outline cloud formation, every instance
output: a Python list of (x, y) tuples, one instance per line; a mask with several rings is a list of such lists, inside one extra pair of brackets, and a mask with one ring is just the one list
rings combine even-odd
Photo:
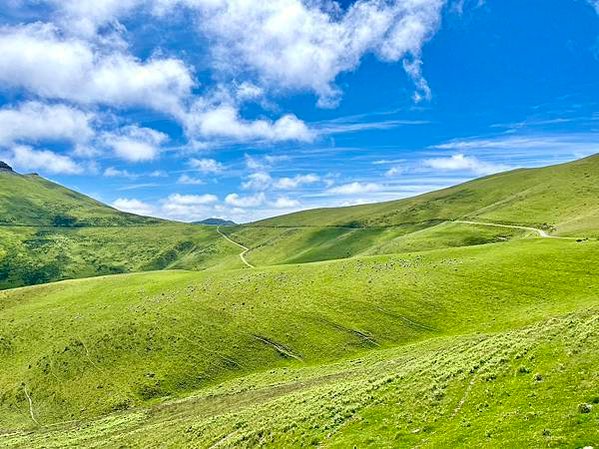
[(36, 150), (29, 146), (23, 145), (15, 145), (6, 156), (2, 156), (6, 159), (16, 168), (24, 170), (44, 170), (50, 173), (57, 174), (79, 174), (83, 172), (83, 168), (69, 157), (64, 155), (58, 154), (49, 150)]
[(213, 67), (225, 78), (234, 78), (243, 73), (253, 75), (258, 85), (269, 91), (310, 91), (318, 96), (320, 106), (329, 107), (336, 105), (342, 93), (334, 82), (339, 74), (355, 69), (366, 54), (373, 54), (384, 62), (397, 62), (407, 58), (406, 72), (415, 80), (419, 98), (430, 96), (430, 92), (420, 70), (422, 46), (435, 32), (439, 25), (445, 0), (407, 0), (397, 1), (359, 0), (345, 10), (330, 1), (303, 2), (299, 0), (261, 0), (250, 2), (242, 0), (157, 0), (156, 11), (165, 13), (177, 6), (185, 6), (198, 13), (198, 30), (213, 43), (210, 49)]
[(180, 113), (182, 100), (189, 96), (194, 83), (190, 69), (177, 59), (157, 57), (142, 61), (119, 49), (111, 48), (101, 50), (87, 41), (74, 37), (64, 37), (53, 24), (36, 22), (32, 24), (15, 27), (0, 27), (0, 83), (7, 87), (24, 90), (42, 98), (66, 100), (85, 105), (101, 104), (119, 107), (142, 106), (169, 113)]
[(77, 142), (85, 142), (91, 138), (95, 132), (92, 128), (93, 115), (62, 104), (51, 105), (35, 101), (29, 101), (12, 108), (8, 107), (0, 109), (0, 145), (9, 145), (17, 142), (26, 143), (33, 143), (46, 140)]
[(156, 158), (160, 152), (160, 145), (168, 140), (168, 135), (149, 128), (140, 127), (135, 125), (123, 128), (115, 132), (105, 134), (103, 138), (105, 144), (113, 150), (116, 156), (124, 160), (132, 162), (138, 162), (152, 160)]
[(441, 171), (464, 171), (471, 172), (478, 175), (486, 175), (499, 172), (510, 168), (505, 165), (493, 164), (482, 161), (474, 156), (467, 156), (463, 154), (456, 154), (449, 157), (432, 158), (423, 160), (422, 165), (425, 167)]

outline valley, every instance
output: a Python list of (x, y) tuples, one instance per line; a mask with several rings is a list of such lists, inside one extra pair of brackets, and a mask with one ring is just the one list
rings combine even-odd
[[(3, 285), (47, 282), (48, 278), (29, 280), (30, 264), (14, 255), (25, 252), (31, 260), (63, 264), (62, 276), (74, 279), (0, 290), (0, 447), (349, 447), (521, 447), (583, 447), (599, 440), (598, 396), (599, 223), (597, 217), (599, 156), (560, 166), (503, 174), (399, 202), (306, 212), (245, 225), (221, 227), (146, 221), (143, 217), (122, 216), (115, 226), (51, 226), (36, 218), (15, 227), (17, 217), (0, 231)], [(562, 202), (543, 203), (554, 183), (570, 181)], [(97, 268), (102, 260), (121, 268), (114, 274)], [(490, 183), (493, 192), (509, 176), (501, 196), (486, 191)], [(66, 213), (90, 218), (81, 205)], [(522, 187), (542, 179), (549, 181), (540, 189)], [(31, 251), (32, 241), (42, 249)]]

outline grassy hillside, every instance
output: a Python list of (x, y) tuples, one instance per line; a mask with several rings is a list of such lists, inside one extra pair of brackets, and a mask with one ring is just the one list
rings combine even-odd
[(377, 227), (434, 223), (464, 218), (503, 223), (523, 224), (553, 230), (559, 234), (599, 230), (599, 185), (596, 181), (599, 177), (599, 154), (590, 157), (561, 165), (532, 169), (521, 169), (482, 178), (453, 187), (407, 199), (376, 204), (330, 209), (319, 209), (292, 214), (258, 222), (253, 225), (262, 227), (315, 226)]
[(59, 226), (64, 227), (87, 226), (115, 226), (149, 224), (155, 224), (161, 222), (161, 220), (139, 216), (118, 211), (86, 196), (61, 186), (36, 175), (23, 175), (7, 171), (0, 171), (0, 225), (25, 226)]
[(115, 276), (16, 289), (0, 293), (0, 338), (3, 363), (0, 367), (0, 428), (9, 429), (35, 427), (29, 416), (26, 390), (35, 403), (36, 419), (45, 425), (65, 421), (97, 418), (107, 413), (149, 404), (213, 386), (226, 380), (274, 368), (306, 366), (430, 338), (462, 334), (505, 332), (543, 320), (599, 305), (599, 244), (551, 240), (528, 240), (507, 244), (434, 251), (415, 255), (381, 256), (307, 265), (204, 273), (170, 272)]
[(305, 211), (261, 221), (227, 231), (236, 239), (251, 249), (247, 256), (252, 263), (263, 265), (278, 263), (299, 263), (369, 254), (386, 254), (401, 251), (416, 251), (503, 241), (526, 235), (526, 231), (451, 223), (458, 219), (484, 222), (530, 226), (545, 230), (554, 235), (599, 238), (599, 159), (599, 154), (595, 156), (566, 164), (536, 169), (517, 170), (487, 177), (446, 189), (403, 200), (359, 206)]
[(124, 213), (35, 175), (23, 175), (0, 169), (0, 289), (42, 283), (64, 279), (128, 272), (180, 268), (197, 270), (212, 267), (237, 267), (242, 265), (236, 256), (236, 247), (224, 241), (212, 227), (188, 225)]
[(198, 270), (214, 267), (242, 267), (237, 255), (238, 251), (235, 246), (223, 240), (212, 227), (171, 223), (157, 225), (108, 227), (76, 227), (72, 228), (48, 227), (0, 227), (0, 289), (28, 285), (39, 284), (52, 281), (101, 275), (142, 271), (170, 269), (183, 269)]
[[(584, 447), (599, 442), (599, 319), (599, 240), (542, 238), (532, 227), (563, 235), (599, 237), (597, 157), (559, 166), (501, 174), (408, 200), (361, 207), (303, 212), (247, 226), (220, 229), (250, 249), (248, 259), (262, 268), (246, 268), (239, 256), (240, 248), (219, 235), (217, 227), (145, 222), (98, 227), (93, 207), (72, 207), (80, 225), (0, 226), (0, 287), (96, 274), (125, 273), (0, 291), (0, 447), (207, 447), (386, 447), (390, 448), (525, 447)], [(525, 225), (528, 229), (460, 223), (454, 220)], [(219, 268), (198, 273), (179, 269)]]
[(483, 447), (501, 448), (588, 447), (599, 441), (599, 403), (597, 374), (599, 322), (596, 308), (555, 318), (518, 330), (482, 335), (441, 338), (393, 349), (374, 351), (359, 358), (328, 365), (280, 368), (237, 379), (199, 391), (188, 398), (115, 413), (87, 423), (65, 423), (32, 433), (16, 432), (0, 435), (0, 445), (7, 447), (65, 447), (196, 448), (311, 447), (334, 448), (360, 447), (393, 448), (460, 448)]

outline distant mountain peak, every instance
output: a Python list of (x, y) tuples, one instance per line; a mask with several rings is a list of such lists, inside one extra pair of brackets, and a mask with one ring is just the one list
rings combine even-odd
[(213, 226), (235, 226), (236, 224), (235, 222), (218, 218), (208, 218), (202, 221), (194, 222), (194, 224), (199, 224)]
[(14, 172), (14, 171), (11, 166), (2, 161), (0, 161), (0, 172), (4, 171), (9, 172)]

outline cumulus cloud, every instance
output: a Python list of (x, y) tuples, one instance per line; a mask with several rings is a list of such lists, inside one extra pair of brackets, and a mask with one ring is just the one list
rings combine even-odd
[(112, 204), (113, 207), (122, 211), (133, 213), (139, 215), (153, 215), (155, 212), (153, 206), (147, 203), (137, 199), (120, 198), (115, 201)]
[(26, 26), (0, 28), (0, 84), (15, 89), (24, 89), (40, 97), (66, 100), (84, 104), (104, 104), (116, 106), (144, 106), (173, 114), (180, 113), (182, 100), (190, 95), (194, 83), (190, 70), (180, 60), (169, 58), (154, 58), (143, 61), (120, 51), (101, 52), (85, 40), (63, 37), (52, 24), (34, 23)]
[(112, 149), (117, 156), (124, 160), (132, 162), (138, 162), (152, 160), (156, 158), (160, 152), (160, 145), (168, 139), (167, 135), (152, 129), (135, 126), (128, 126), (115, 132), (105, 134), (103, 139), (105, 144)]
[(122, 17), (128, 14), (137, 6), (142, 2), (140, 0), (48, 0), (46, 1), (57, 9), (55, 14), (57, 21), (63, 25), (62, 27), (65, 31), (81, 35), (87, 37), (93, 37), (97, 32), (99, 28), (108, 24), (113, 24), (118, 29), (117, 20)]
[(261, 192), (254, 195), (246, 196), (241, 196), (237, 193), (233, 193), (226, 196), (225, 203), (229, 205), (241, 208), (256, 207), (263, 205), (266, 199), (264, 193)]
[(56, 141), (85, 142), (94, 136), (94, 131), (91, 126), (92, 115), (62, 104), (51, 105), (35, 101), (30, 101), (13, 108), (7, 107), (0, 109), (0, 145), (8, 145), (18, 142), (24, 143), (51, 140)]
[(184, 174), (179, 177), (177, 182), (178, 184), (189, 185), (202, 185), (206, 182), (198, 178), (192, 177), (186, 174)]
[(270, 203), (271, 206), (277, 209), (287, 209), (299, 207), (301, 203), (297, 200), (284, 196), (279, 196), (275, 201)]
[(352, 182), (334, 187), (327, 190), (328, 193), (344, 195), (350, 195), (368, 193), (377, 192), (382, 190), (383, 186), (379, 184), (375, 183)]
[(189, 162), (189, 166), (203, 173), (217, 173), (222, 172), (224, 168), (222, 164), (214, 159), (210, 159), (206, 158), (200, 159), (192, 158)]
[(430, 94), (421, 77), (420, 58), (422, 47), (438, 28), (445, 0), (411, 0), (395, 1), (363, 0), (355, 2), (345, 12), (329, 1), (304, 2), (300, 0), (265, 0), (249, 2), (242, 0), (156, 0), (157, 10), (165, 13), (176, 5), (187, 5), (199, 14), (198, 25), (202, 34), (210, 38), (213, 65), (218, 71), (233, 78), (243, 72), (253, 74), (261, 86), (273, 90), (296, 90), (311, 91), (318, 94), (320, 106), (331, 106), (337, 103), (340, 92), (334, 81), (340, 73), (355, 69), (365, 54), (372, 53), (385, 62), (396, 62), (408, 57), (410, 61), (406, 68), (410, 76), (415, 79), (420, 98)]
[(292, 114), (285, 115), (275, 121), (260, 119), (250, 121), (242, 119), (237, 108), (229, 104), (211, 105), (206, 105), (204, 101), (198, 101), (184, 117), (187, 130), (191, 135), (199, 135), (210, 138), (224, 138), (238, 141), (259, 140), (276, 142), (289, 140), (310, 141), (314, 138), (314, 134), (305, 123)]
[(176, 193), (170, 195), (165, 199), (161, 201), (160, 215), (170, 218), (185, 220), (198, 220), (205, 217), (212, 212), (214, 206), (218, 201), (218, 197), (212, 194), (190, 195), (185, 195)]
[(261, 171), (248, 175), (247, 180), (242, 183), (242, 188), (246, 190), (266, 190), (271, 186), (272, 182), (272, 178), (269, 173)]
[(495, 173), (506, 169), (506, 166), (493, 164), (485, 162), (473, 156), (467, 156), (463, 154), (456, 154), (449, 157), (445, 157), (425, 159), (421, 164), (425, 167), (441, 171), (468, 171), (480, 175)]
[(79, 174), (83, 172), (83, 168), (69, 157), (47, 150), (35, 150), (29, 146), (21, 145), (17, 145), (12, 147), (6, 158), (14, 167), (25, 170), (42, 170), (56, 174)]
[(315, 174), (307, 174), (305, 175), (297, 175), (291, 178), (289, 177), (285, 177), (277, 179), (274, 183), (275, 188), (284, 190), (289, 189), (294, 189), (299, 187), (303, 185), (312, 184), (320, 181), (320, 177)]

